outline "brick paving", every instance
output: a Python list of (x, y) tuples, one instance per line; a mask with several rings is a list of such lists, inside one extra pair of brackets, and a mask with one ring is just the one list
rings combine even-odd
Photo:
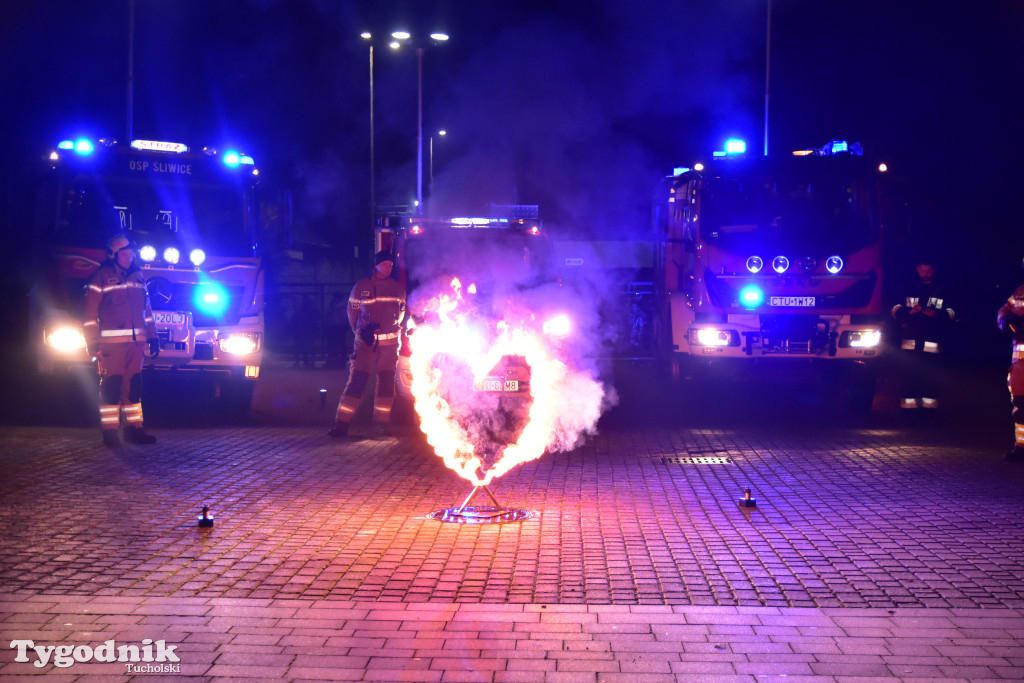
[[(104, 451), (93, 429), (28, 426), (0, 427), (0, 678), (42, 674), (59, 680), (148, 678), (119, 663), (87, 662), (66, 668), (15, 661), (12, 640), (74, 646), (163, 640), (178, 649), (179, 670), (147, 676), (158, 680), (611, 681), (810, 679), (995, 680), (1024, 678), (1024, 469), (1001, 462), (998, 451), (965, 429), (792, 423), (669, 427), (656, 422), (608, 427), (572, 453), (546, 455), (509, 473), (492, 488), (499, 501), (532, 512), (526, 521), (497, 525), (448, 524), (428, 518), (429, 513), (459, 504), (471, 490), (412, 431), (391, 439), (333, 442), (314, 424), (156, 429), (160, 444)], [(198, 529), (195, 517), (204, 503), (216, 514), (213, 529)], [(744, 510), (736, 502), (749, 487), (758, 507)]]

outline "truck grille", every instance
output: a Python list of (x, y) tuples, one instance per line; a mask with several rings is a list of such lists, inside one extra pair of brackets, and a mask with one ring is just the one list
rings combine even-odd
[(193, 315), (193, 324), (197, 327), (215, 327), (221, 325), (233, 325), (238, 323), (240, 318), (241, 300), (244, 294), (244, 288), (240, 286), (225, 287), (229, 300), (228, 306), (221, 316), (211, 316), (198, 310), (193, 302), (193, 296), (196, 285), (191, 283), (173, 283), (162, 277), (148, 279), (147, 284), (152, 310), (171, 311), (191, 311)]

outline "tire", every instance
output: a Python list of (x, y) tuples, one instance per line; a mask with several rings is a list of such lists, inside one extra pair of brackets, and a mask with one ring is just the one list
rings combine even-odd
[(230, 378), (220, 382), (220, 398), (224, 411), (228, 416), (241, 419), (247, 416), (252, 403), (255, 381), (246, 379)]

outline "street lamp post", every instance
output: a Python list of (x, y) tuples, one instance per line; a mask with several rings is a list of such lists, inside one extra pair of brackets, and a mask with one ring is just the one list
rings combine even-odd
[(423, 48), (418, 46), (416, 50), (417, 58), (417, 80), (418, 84), (417, 93), (417, 202), (416, 211), (418, 216), (422, 216), (423, 212), (422, 180), (423, 172), (422, 154), (423, 150), (422, 139), (422, 64)]
[[(433, 192), (433, 149), (434, 135), (431, 135), (429, 139), (429, 178), (428, 193), (432, 198)], [(442, 137), (446, 135), (446, 130), (437, 130), (437, 136)]]
[(363, 32), (360, 37), (369, 42), (369, 125), (370, 147), (370, 224), (375, 226), (376, 218), (375, 193), (375, 146), (374, 123), (374, 68), (372, 34), (368, 32)]
[[(422, 215), (423, 211), (422, 183), (423, 177), (422, 111), (422, 73), (423, 47), (416, 47), (417, 59), (417, 182), (416, 211), (417, 215)], [(408, 31), (396, 31), (391, 34), (396, 41), (390, 45), (396, 49), (400, 46), (400, 41), (409, 41), (412, 37)], [(430, 33), (430, 38), (434, 43), (448, 41), (449, 35), (438, 32)]]

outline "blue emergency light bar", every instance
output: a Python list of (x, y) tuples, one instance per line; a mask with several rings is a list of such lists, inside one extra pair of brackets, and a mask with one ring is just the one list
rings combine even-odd
[(75, 140), (67, 140), (61, 141), (58, 145), (58, 149), (67, 150), (71, 150), (82, 156), (87, 156), (92, 154), (95, 150), (95, 144), (87, 138), (82, 137)]

